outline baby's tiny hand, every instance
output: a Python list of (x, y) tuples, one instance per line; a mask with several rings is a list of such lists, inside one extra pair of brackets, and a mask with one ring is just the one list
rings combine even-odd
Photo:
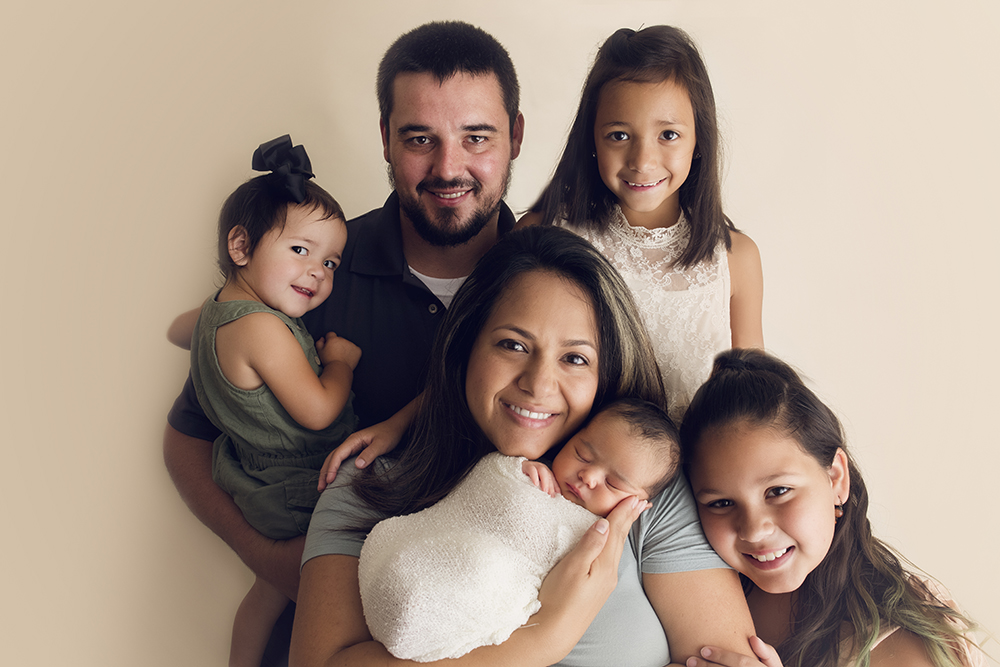
[(522, 470), (532, 483), (541, 490), (553, 497), (559, 494), (559, 488), (555, 477), (551, 470), (545, 465), (539, 462), (526, 460), (522, 464)]
[(347, 339), (339, 337), (333, 332), (329, 332), (324, 336), (316, 341), (316, 347), (321, 362), (324, 366), (337, 361), (346, 363), (352, 370), (356, 368), (362, 353), (361, 349)]

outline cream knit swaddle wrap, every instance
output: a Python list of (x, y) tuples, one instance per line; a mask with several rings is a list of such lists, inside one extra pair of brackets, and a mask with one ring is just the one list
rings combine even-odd
[(537, 596), (543, 577), (579, 540), (598, 517), (560, 496), (553, 498), (534, 486), (521, 469), (523, 458), (488, 454), (446, 498), (429, 508), (408, 516), (390, 518), (377, 524), (366, 539), (360, 555), (359, 578), (364, 613), (371, 635), (397, 657), (422, 662), (458, 657), (480, 646), (502, 643), (540, 607)]

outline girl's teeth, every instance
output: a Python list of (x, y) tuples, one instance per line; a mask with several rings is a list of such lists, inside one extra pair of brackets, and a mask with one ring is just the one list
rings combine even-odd
[(788, 551), (788, 547), (779, 551), (761, 555), (750, 555), (752, 557), (760, 562), (769, 562), (774, 560), (784, 555)]
[(531, 412), (522, 408), (515, 406), (511, 406), (511, 408), (516, 414), (532, 419), (538, 419), (536, 420), (546, 419), (552, 415), (552, 413), (545, 413)]

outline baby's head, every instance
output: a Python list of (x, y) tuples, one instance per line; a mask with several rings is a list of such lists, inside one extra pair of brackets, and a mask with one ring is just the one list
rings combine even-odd
[(242, 184), (227, 198), (220, 213), (218, 251), (220, 270), (226, 282), (238, 281), (267, 305), (292, 317), (298, 317), (319, 305), (328, 297), (332, 288), (332, 271), (339, 265), (347, 234), (342, 209), (332, 196), (313, 182), (303, 179), (299, 182), (301, 201), (296, 201), (281, 184), (282, 174), (277, 172), (253, 178)]
[(614, 401), (592, 417), (564, 446), (553, 462), (552, 469), (563, 497), (600, 516), (607, 516), (620, 501), (632, 495), (643, 501), (652, 498), (672, 481), (679, 467), (679, 439), (677, 427), (662, 409), (646, 401), (625, 398)]

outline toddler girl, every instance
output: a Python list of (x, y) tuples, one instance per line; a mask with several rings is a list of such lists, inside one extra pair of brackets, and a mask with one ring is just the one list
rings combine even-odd
[(575, 120), (553, 178), (531, 210), (518, 224), (560, 224), (584, 236), (609, 258), (631, 288), (651, 336), (670, 403), (669, 415), (678, 422), (696, 388), (707, 378), (714, 355), (731, 347), (762, 347), (761, 306), (763, 289), (759, 253), (753, 241), (738, 232), (722, 210), (719, 145), (714, 97), (707, 72), (696, 46), (682, 30), (662, 25), (639, 30), (619, 29), (602, 45), (586, 81)]
[[(734, 350), (718, 356), (711, 377), (695, 395), (681, 429), (682, 450), (704, 531), (715, 551), (740, 573), (759, 638), (775, 646), (785, 665), (815, 667), (904, 664), (912, 667), (984, 665), (982, 653), (966, 639), (970, 624), (939, 585), (903, 567), (900, 556), (873, 535), (867, 515), (868, 495), (863, 479), (847, 451), (838, 419), (786, 364), (757, 350)], [(693, 658), (687, 665), (739, 665), (737, 657), (708, 648), (709, 663)], [(767, 667), (781, 665), (773, 649), (756, 640), (754, 648)]]
[[(305, 533), (317, 498), (318, 471), (328, 453), (350, 433), (357, 423), (350, 404), (353, 371), (362, 353), (354, 344), (331, 333), (314, 343), (299, 318), (328, 298), (347, 235), (342, 209), (326, 191), (308, 180), (313, 177), (305, 150), (286, 135), (260, 146), (253, 155), (253, 169), (273, 173), (250, 179), (231, 194), (222, 207), (219, 222), (219, 265), (225, 279), (223, 287), (204, 304), (193, 333), (191, 349), (192, 380), (204, 412), (223, 433), (213, 444), (213, 476), (219, 486), (231, 494), (251, 526), (272, 539), (285, 540)], [(259, 577), (239, 608), (234, 624), (230, 665), (259, 665), (271, 628), (289, 600)]]

